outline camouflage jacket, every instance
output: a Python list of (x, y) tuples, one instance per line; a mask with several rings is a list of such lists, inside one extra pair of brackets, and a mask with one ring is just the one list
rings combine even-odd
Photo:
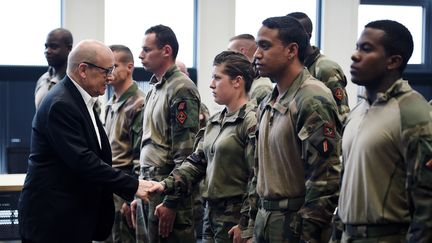
[(48, 67), (48, 68), (47, 72), (42, 75), (38, 80), (35, 89), (34, 98), (35, 96), (35, 105), (36, 109), (38, 109), (43, 99), (51, 88), (63, 78), (66, 74), (66, 73), (62, 74), (60, 79), (56, 78), (58, 77), (53, 74), (54, 71), (52, 67)]
[(263, 99), (272, 91), (273, 87), (273, 86), (269, 78), (265, 77), (257, 77), (252, 83), (251, 88), (249, 92), (250, 99), (252, 100), (256, 100), (256, 104), (260, 104)]
[[(338, 118), (337, 107), (330, 90), (321, 82), (312, 77), (305, 68), (297, 77), (285, 93), (279, 94), (276, 86), (273, 91), (260, 105), (258, 112), (258, 132), (256, 145), (257, 159), (252, 189), (256, 186), (256, 192), (251, 189), (250, 200), (251, 205), (249, 218), (254, 219), (257, 211), (257, 197), (270, 200), (278, 200), (304, 197), (304, 203), (299, 211), (304, 225), (302, 234), (305, 239), (313, 238), (319, 241), (321, 229), (327, 227), (331, 220), (332, 215), (337, 203), (339, 191), (340, 167), (340, 142), (342, 125)], [(250, 230), (254, 223), (251, 219), (249, 226)]]
[[(202, 192), (203, 198), (210, 200), (217, 200), (238, 197), (247, 200), (249, 181), (251, 177), (254, 160), (254, 147), (256, 123), (255, 104), (249, 103), (242, 107), (236, 112), (228, 114), (226, 109), (214, 115), (210, 118), (204, 131), (205, 131), (194, 153), (190, 155), (180, 167), (174, 170), (170, 176), (164, 180), (165, 184), (165, 193), (170, 193), (180, 196), (192, 193), (193, 186), (205, 176)], [(243, 221), (248, 222), (248, 205), (245, 201), (244, 206), (241, 212)]]
[(106, 132), (111, 146), (113, 167), (123, 168), (127, 167), (136, 173), (139, 172), (139, 158), (142, 130), (142, 117), (145, 94), (138, 87), (137, 83), (135, 82), (117, 99), (114, 95), (107, 103), (105, 111), (105, 119), (104, 123)]
[[(141, 166), (165, 168), (170, 167), (174, 168), (180, 166), (184, 159), (193, 152), (194, 138), (199, 129), (200, 97), (196, 85), (174, 65), (168, 69), (163, 78), (159, 82), (154, 75), (150, 81), (153, 86), (150, 92), (147, 94), (143, 120), (143, 131), (141, 147), (140, 162)], [(165, 198), (164, 202), (167, 206), (176, 207), (179, 198), (172, 196)]]
[(410, 224), (409, 237), (409, 242), (432, 242), (432, 108), (422, 96), (412, 89), (406, 81), (399, 79), (384, 93), (379, 93), (377, 98), (371, 105), (366, 97), (353, 109), (348, 118), (343, 137), (343, 174), (338, 208), (340, 217), (343, 223), (350, 224), (374, 224), (403, 223)]
[(314, 51), (312, 55), (308, 56), (305, 60), (304, 64), (308, 69), (312, 76), (321, 81), (331, 90), (334, 98), (337, 104), (340, 116), (340, 120), (344, 122), (349, 112), (348, 96), (345, 88), (347, 84), (347, 81), (341, 67), (335, 62), (331, 60), (327, 57), (320, 53), (320, 51), (317, 47), (313, 47)]

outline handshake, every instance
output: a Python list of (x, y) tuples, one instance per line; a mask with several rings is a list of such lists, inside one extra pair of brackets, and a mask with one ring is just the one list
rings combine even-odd
[(138, 189), (136, 193), (136, 196), (147, 202), (150, 200), (151, 196), (155, 194), (156, 193), (160, 193), (164, 191), (164, 186), (162, 183), (154, 181), (140, 180), (139, 179), (139, 184)]

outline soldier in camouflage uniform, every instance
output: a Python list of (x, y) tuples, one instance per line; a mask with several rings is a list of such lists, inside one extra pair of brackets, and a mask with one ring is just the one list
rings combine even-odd
[[(145, 32), (140, 58), (145, 69), (153, 73), (150, 83), (153, 84), (151, 91), (147, 94), (143, 121), (143, 130), (140, 159), (142, 177), (148, 180), (160, 181), (166, 178), (174, 168), (180, 166), (184, 159), (193, 152), (194, 137), (199, 129), (199, 120), (200, 98), (196, 85), (174, 65), (178, 50), (178, 43), (174, 33), (168, 26), (158, 25), (150, 28)], [(194, 235), (192, 201), (190, 196), (182, 198), (176, 195), (164, 196), (155, 196), (149, 201), (148, 224), (148, 231), (150, 242), (197, 242)], [(146, 236), (140, 234), (139, 238)]]
[[(324, 55), (320, 53), (319, 48), (310, 45), (310, 41), (306, 51), (306, 57), (304, 63), (305, 67), (307, 67), (312, 76), (321, 81), (331, 90), (334, 98), (338, 106), (338, 110), (340, 115), (341, 115), (340, 119), (344, 122), (349, 112), (348, 96), (345, 88), (347, 84), (347, 81), (341, 67), (335, 62)], [(306, 31), (310, 39), (312, 36), (312, 31), (313, 27), (310, 19), (305, 13), (299, 12), (294, 12), (287, 15), (288, 16), (295, 18), (302, 24)]]
[[(243, 54), (248, 58), (252, 64), (254, 60), (253, 56), (257, 47), (255, 39), (252, 35), (248, 34), (242, 34), (232, 37), (229, 41), (228, 50), (239, 52)], [(271, 92), (273, 86), (269, 78), (265, 77), (260, 77), (257, 72), (256, 77), (252, 84), (250, 91), (248, 92), (250, 99), (254, 101), (258, 104)]]
[[(195, 234), (197, 238), (201, 238), (202, 236), (203, 215), (204, 209), (204, 203), (200, 191), (201, 183), (200, 186), (195, 186), (192, 195), (193, 200), (194, 222), (195, 230)], [(207, 107), (204, 103), (200, 103), (199, 125), (200, 130), (205, 127), (207, 122), (210, 115), (209, 111)], [(186, 66), (182, 61), (176, 60), (176, 64), (180, 71), (190, 77), (189, 73)], [(194, 149), (195, 151), (196, 146), (200, 139), (195, 138)]]
[(341, 124), (338, 118), (337, 106), (329, 89), (321, 82), (312, 77), (303, 64), (308, 42), (308, 37), (301, 24), (294, 18), (284, 16), (268, 18), (264, 22), (258, 33), (258, 48), (255, 54), (257, 68), (261, 75), (269, 77), (277, 83), (272, 93), (261, 102), (258, 112), (257, 150), (257, 165), (252, 188), (256, 187), (256, 193), (259, 199), (251, 192), (250, 202), (251, 206), (249, 228), (244, 228), (243, 237), (247, 236), (248, 231), (254, 224), (254, 241), (259, 242), (324, 242), (321, 236), (323, 230), (328, 228), (338, 199), (340, 172), (340, 144)]
[[(138, 87), (137, 83), (132, 80), (132, 75), (134, 67), (134, 61), (132, 53), (128, 47), (121, 45), (113, 45), (109, 47), (113, 52), (115, 59), (115, 64), (116, 68), (109, 82), (114, 91), (113, 97), (108, 101), (105, 111), (105, 129), (111, 146), (113, 162), (112, 166), (121, 170), (128, 174), (138, 177), (139, 169), (139, 158), (142, 129), (142, 114), (145, 95)], [(124, 200), (114, 194), (115, 214), (115, 218), (111, 236), (104, 242), (135, 242), (135, 231), (128, 224), (122, 215), (121, 211)]]
[(205, 176), (202, 195), (206, 202), (203, 232), (203, 242), (207, 243), (214, 242), (225, 243), (232, 242), (228, 232), (242, 221), (248, 222), (248, 205), (247, 201), (249, 181), (251, 177), (254, 160), (254, 142), (256, 126), (255, 102), (248, 103), (248, 92), (255, 76), (254, 70), (251, 64), (243, 54), (231, 51), (224, 51), (216, 56), (213, 63), (214, 67), (213, 76), (210, 87), (213, 91), (215, 102), (221, 105), (225, 105), (224, 109), (211, 117), (205, 129), (199, 132), (203, 132), (195, 152), (188, 157), (181, 167), (174, 170), (171, 175), (152, 189), (167, 194), (182, 196), (190, 194), (193, 190), (195, 184)]
[(65, 77), (66, 71), (68, 55), (71, 52), (73, 43), (73, 38), (71, 33), (69, 30), (62, 28), (58, 28), (49, 32), (46, 40), (44, 53), (47, 60), (49, 66), (47, 72), (42, 75), (38, 80), (35, 89), (35, 105), (36, 109), (38, 109), (43, 99), (51, 88), (57, 83)]
[(378, 20), (367, 24), (357, 43), (357, 49), (352, 56), (351, 74), (353, 82), (364, 87), (366, 91), (362, 101), (353, 109), (348, 118), (342, 141), (343, 155), (343, 173), (340, 197), (338, 206), (340, 219), (345, 224), (341, 242), (432, 242), (432, 108), (423, 97), (409, 86), (408, 82), (400, 79), (413, 50), (413, 41), (409, 30), (398, 22), (387, 20)]

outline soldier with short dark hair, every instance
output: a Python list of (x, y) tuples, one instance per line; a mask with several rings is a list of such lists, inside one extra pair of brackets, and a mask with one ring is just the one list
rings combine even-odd
[(389, 20), (380, 20), (367, 23), (356, 45), (356, 50), (352, 55), (351, 75), (353, 83), (366, 87), (362, 99), (352, 111), (348, 117), (342, 140), (343, 162), (343, 172), (338, 209), (338, 214), (344, 224), (342, 238), (342, 242), (432, 242), (432, 108), (422, 96), (411, 88), (407, 81), (403, 80), (401, 76), (413, 52), (413, 39), (408, 29), (398, 22)]
[[(104, 125), (111, 146), (112, 156), (112, 166), (138, 178), (140, 168), (139, 159), (142, 130), (142, 117), (145, 94), (139, 88), (137, 83), (132, 79), (132, 75), (134, 68), (134, 62), (133, 55), (129, 48), (123, 45), (111, 45), (109, 47), (114, 55), (114, 62), (115, 70), (109, 80), (109, 84), (113, 89), (114, 93), (106, 105)], [(111, 236), (104, 242), (122, 242), (124, 243), (135, 242), (135, 230), (130, 226), (120, 211), (129, 209), (126, 205), (122, 207), (126, 200), (114, 195), (115, 214), (114, 223)]]
[(257, 166), (254, 181), (258, 198), (251, 192), (250, 201), (250, 218), (256, 220), (250, 222), (249, 229), (254, 223), (254, 241), (259, 242), (298, 242), (302, 240), (308, 242), (324, 242), (329, 239), (321, 239), (322, 231), (328, 228), (336, 205), (339, 191), (340, 167), (339, 157), (340, 153), (341, 123), (338, 117), (337, 106), (330, 90), (321, 82), (312, 77), (303, 64), (309, 39), (301, 24), (294, 18), (286, 16), (268, 18), (263, 21), (257, 36), (258, 49), (255, 53), (256, 65), (260, 75), (269, 77), (277, 83), (270, 96), (263, 100), (258, 108), (257, 155)]
[[(323, 82), (332, 92), (334, 98), (338, 106), (338, 110), (342, 121), (344, 121), (349, 112), (348, 96), (345, 88), (347, 84), (346, 77), (340, 65), (321, 53), (319, 48), (311, 45), (309, 40), (309, 43), (306, 50), (306, 56), (304, 64), (313, 77)], [(287, 16), (295, 18), (302, 24), (309, 37), (311, 40), (313, 27), (312, 22), (306, 14), (302, 12), (291, 12)]]
[(48, 33), (47, 38), (45, 44), (45, 49), (44, 53), (49, 66), (47, 72), (42, 75), (37, 82), (35, 89), (35, 105), (36, 109), (38, 109), (43, 99), (46, 95), (49, 90), (57, 83), (65, 77), (66, 73), (68, 54), (72, 51), (73, 39), (71, 32), (69, 30), (62, 28), (56, 28)]
[[(246, 56), (251, 63), (254, 63), (254, 54), (257, 48), (257, 45), (254, 36), (247, 34), (241, 34), (230, 38), (228, 46), (228, 50), (233, 51), (239, 52)], [(260, 77), (257, 72), (256, 76), (248, 93), (250, 100), (254, 101), (258, 104), (270, 93), (273, 87), (272, 83), (270, 79), (266, 77)]]
[[(143, 39), (142, 50), (139, 56), (145, 69), (153, 73), (150, 82), (153, 86), (146, 97), (146, 103), (144, 108), (143, 129), (140, 157), (141, 172), (140, 176), (147, 180), (160, 181), (166, 178), (174, 168), (179, 167), (187, 156), (193, 152), (194, 138), (199, 129), (200, 97), (196, 85), (184, 74), (178, 68), (175, 63), (179, 47), (175, 33), (169, 27), (162, 25), (156, 25), (147, 30)], [(148, 232), (150, 242), (197, 242), (194, 234), (192, 200), (191, 196), (183, 197), (173, 195), (161, 196), (153, 196), (149, 203), (148, 222)], [(146, 229), (141, 224), (141, 229)], [(139, 238), (144, 236), (140, 234)]]

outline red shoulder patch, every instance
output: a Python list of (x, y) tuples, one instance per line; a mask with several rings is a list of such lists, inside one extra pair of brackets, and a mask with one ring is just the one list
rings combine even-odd
[(334, 96), (340, 101), (344, 98), (344, 93), (342, 89), (343, 88), (336, 88), (334, 92)]
[(323, 146), (322, 150), (325, 154), (326, 153), (329, 151), (329, 147), (328, 142), (326, 139), (323, 141), (322, 148)]
[(184, 111), (180, 111), (177, 115), (176, 117), (178, 121), (180, 124), (184, 124), (185, 120), (186, 122), (187, 117), (186, 113)]
[(335, 130), (334, 126), (328, 123), (325, 123), (324, 126), (324, 136), (332, 138), (336, 137), (335, 136)]
[(186, 101), (182, 101), (178, 103), (178, 107), (177, 108), (179, 111), (187, 109), (186, 108)]

